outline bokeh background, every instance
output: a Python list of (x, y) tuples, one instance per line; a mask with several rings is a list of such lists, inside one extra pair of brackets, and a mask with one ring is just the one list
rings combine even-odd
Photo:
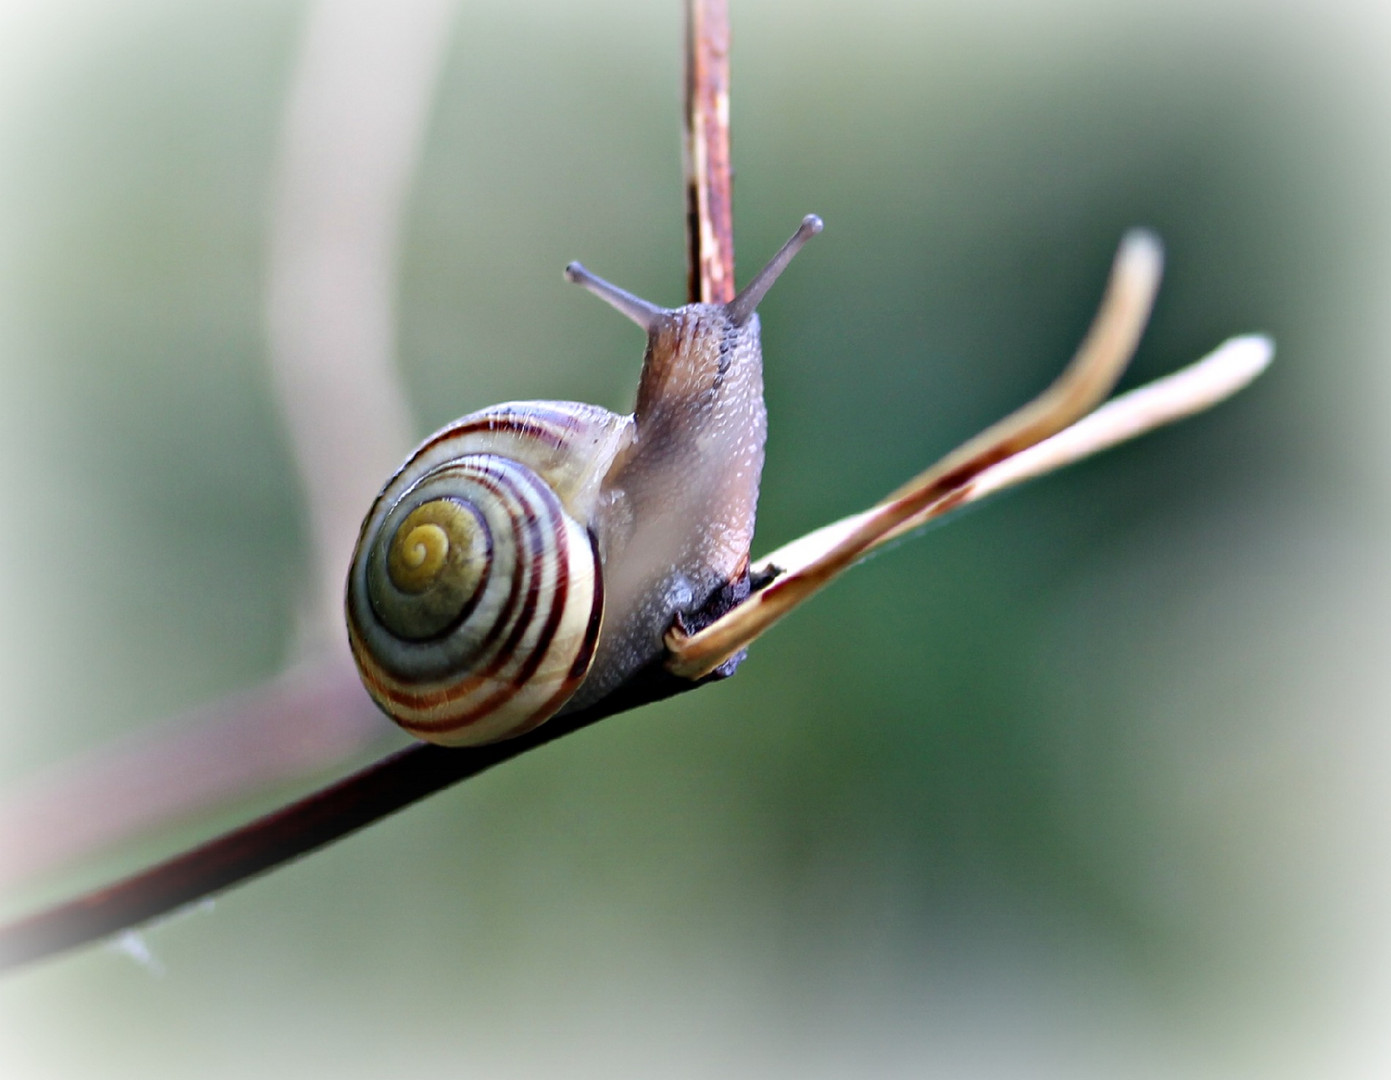
[[(863, 565), (762, 642), (736, 680), (607, 722), (473, 781), (144, 935), (155, 963), (92, 947), (0, 983), (0, 1070), (6, 1077), (1373, 1077), (1391, 1070), (1391, 825), (1388, 288), (1391, 283), (1388, 21), (1375, 4), (748, 2), (734, 9), (734, 143), (741, 280), (812, 210), (828, 224), (762, 307), (771, 429), (757, 549), (862, 506), (1043, 387), (1085, 329), (1120, 232), (1146, 223), (1166, 241), (1169, 277), (1128, 383), (1159, 375), (1250, 329), (1277, 338), (1277, 366), (1237, 401), (984, 507)], [(308, 8), (303, 4), (5, 0), (0, 6), (0, 660), (0, 784), (16, 786), (58, 762), (275, 675), (294, 653), (312, 541), (268, 366), (264, 308), (272, 172)], [(559, 275), (572, 257), (649, 299), (675, 304), (685, 290), (678, 126), (680, 16), (676, 3), (461, 4), (450, 25), (403, 222), (396, 314), (400, 370), (416, 434), (497, 400), (551, 396), (629, 407), (641, 335)], [(17, 895), (12, 908), (171, 850), (300, 789), (285, 786), (177, 825)]]

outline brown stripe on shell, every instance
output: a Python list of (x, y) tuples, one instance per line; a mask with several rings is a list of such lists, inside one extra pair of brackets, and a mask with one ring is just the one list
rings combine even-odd
[(553, 695), (533, 711), (532, 715), (512, 729), (511, 735), (520, 735), (534, 728), (556, 713), (575, 692), (586, 676), (592, 663), (603, 621), (604, 605), (603, 574), (597, 539), (592, 531), (587, 531), (593, 567), (590, 612), (585, 634), (575, 660), (566, 676)]
[[(491, 471), (492, 462), (488, 461), (476, 478), (480, 486), (497, 495), (507, 509), (512, 536), (518, 535), (515, 506), (525, 507), (525, 500), (515, 491), (510, 490), (506, 482), (512, 479), (505, 469), (499, 467)], [(480, 654), (490, 647), (508, 623), (516, 607), (519, 575), (515, 566), (507, 599), (501, 609), (498, 617), (480, 641), (478, 647)], [(511, 500), (504, 498), (505, 493), (514, 496)]]
[[(432, 708), (449, 701), (449, 691), (440, 689), (412, 692), (407, 688), (413, 684), (408, 675), (399, 675), (355, 645), (363, 677), (375, 694), (393, 702), (411, 708)], [(516, 534), (516, 508), (522, 504), (519, 493), (506, 483), (510, 478), (502, 467), (474, 474), (473, 479), (498, 498), (499, 503), (506, 508), (513, 533)], [(511, 622), (518, 604), (520, 575), (515, 566), (509, 582), (509, 591), (497, 617), (479, 643), (478, 654), (483, 654)], [(456, 691), (470, 692), (481, 679), (466, 684), (453, 684)], [(496, 671), (496, 652), (493, 664), (485, 675)], [(438, 683), (436, 677), (419, 682)], [(350, 630), (354, 630), (354, 620), (350, 618)]]
[(549, 422), (543, 421), (541, 416), (548, 413), (532, 404), (527, 413), (489, 414), (473, 419), (466, 418), (441, 430), (421, 445), (411, 457), (411, 463), (443, 442), (477, 433), (507, 433), (523, 438), (538, 439), (558, 450), (566, 445), (571, 425), (567, 417), (558, 412), (548, 411)]
[[(351, 643), (364, 684), (387, 712), (409, 733), (446, 744), (477, 744), (518, 734), (536, 726), (563, 706), (589, 674), (603, 628), (604, 593), (597, 540), (590, 530), (575, 520), (546, 478), (507, 452), (513, 440), (525, 440), (546, 456), (589, 445), (590, 418), (530, 401), (516, 411), (505, 409), (456, 421), (419, 446), (380, 495), (368, 521), (391, 517), (423, 480), (454, 469), (476, 487), (483, 502), (490, 500), (490, 545), (510, 545), (515, 559), (505, 583), (491, 559), (492, 590), (485, 600), (494, 617), (483, 628), (459, 621), (450, 630), (472, 629), (472, 641), (450, 640), (448, 630), (421, 644), (433, 650), (434, 659), (411, 675), (412, 659), (393, 650), (378, 658), (371, 643), (380, 632), (368, 603), (350, 604), (348, 620)], [(466, 450), (467, 444), (489, 443), (496, 436), (491, 449)]]
[[(505, 663), (510, 661), (516, 648), (529, 629), (539, 603), (539, 590), (548, 553), (547, 539), (541, 536), (543, 521), (531, 515), (525, 523), (527, 531), (531, 556), (526, 599), (511, 632), (495, 654)], [(552, 507), (547, 505), (547, 524), (554, 520), (557, 527), (550, 538), (557, 543), (559, 553), (562, 557), (569, 552), (564, 537), (564, 522), (559, 520)], [(541, 493), (541, 502), (554, 497), (549, 489), (534, 481), (531, 487)], [(519, 500), (520, 505), (527, 507), (525, 500)]]
[[(527, 716), (516, 720), (505, 737), (522, 735), (543, 723), (557, 712), (573, 695), (585, 678), (592, 663), (602, 623), (603, 603), (602, 571), (596, 538), (589, 532), (590, 550), (593, 561), (591, 608), (585, 635), (575, 661), (567, 675), (558, 685), (556, 691), (542, 703), (534, 707)], [(492, 713), (476, 715), (466, 726), (485, 720)], [(407, 730), (416, 730), (414, 725)]]
[[(570, 586), (569, 578), (568, 545), (563, 527), (556, 532), (557, 549), (555, 582), (552, 587), (550, 612), (525, 661), (512, 678), (523, 684), (536, 672), (554, 640), (565, 607)], [(549, 557), (550, 552), (540, 551), (536, 560), (538, 564)]]
[(555, 714), (574, 693), (587, 675), (593, 660), (603, 620), (604, 607), (603, 575), (597, 539), (592, 531), (587, 532), (593, 565), (591, 607), (585, 634), (575, 659), (565, 679), (561, 681), (556, 692), (541, 705), (534, 710), (530, 718), (518, 724), (512, 731), (512, 735), (524, 734)]
[[(510, 733), (518, 735), (534, 728), (554, 714), (573, 694), (586, 675), (592, 663), (603, 619), (604, 601), (602, 570), (597, 539), (591, 530), (586, 532), (592, 562), (590, 611), (584, 636), (575, 659), (565, 677), (559, 682), (556, 692), (533, 710), (529, 718), (519, 722)], [(550, 647), (551, 640), (561, 620), (568, 601), (568, 569), (558, 578), (557, 600), (544, 641), (538, 640), (530, 656), (535, 660), (527, 668), (513, 677), (519, 684), (525, 684), (539, 667)], [(458, 725), (467, 726), (485, 718), (493, 710), (487, 709)], [(560, 565), (568, 568), (568, 560)]]
[(545, 408), (542, 403), (528, 402), (526, 412), (489, 413), (460, 419), (435, 433), (413, 451), (409, 458), (397, 469), (374, 501), (359, 533), (359, 538), (383, 501), (418, 461), (432, 450), (449, 441), (481, 433), (503, 433), (541, 441), (557, 451), (563, 450), (569, 442), (573, 421), (563, 411)]
[[(444, 496), (449, 501), (460, 503), (483, 526), (486, 542), (486, 548), (483, 571), (473, 592), (450, 622), (438, 631), (426, 637), (404, 639), (416, 645), (424, 645), (445, 640), (467, 621), (484, 595), (492, 572), (494, 549), (493, 532), (488, 528), (485, 516), (470, 504), (452, 496)], [(382, 616), (373, 601), (369, 590), (366, 600), (367, 608), (380, 620)], [(374, 547), (367, 555), (369, 567), (373, 558), (378, 556), (378, 552)], [(480, 651), (487, 643), (486, 638), (480, 645)], [(388, 551), (391, 544), (389, 538), (386, 543)], [(479, 480), (480, 485), (488, 487)]]

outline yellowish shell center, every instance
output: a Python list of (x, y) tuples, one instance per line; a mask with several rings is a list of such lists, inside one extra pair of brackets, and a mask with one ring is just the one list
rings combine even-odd
[(437, 524), (427, 523), (415, 526), (392, 548), (390, 569), (393, 580), (404, 591), (417, 592), (427, 587), (445, 564), (450, 546), (448, 533)]
[[(413, 510), (395, 532), (388, 552), (387, 563), (388, 574), (394, 586), (403, 592), (418, 594), (438, 585), (468, 593), (476, 582), (479, 567), (472, 566), (478, 524), (471, 512), (450, 499), (439, 499), (424, 503)], [(439, 581), (443, 574), (449, 580)]]

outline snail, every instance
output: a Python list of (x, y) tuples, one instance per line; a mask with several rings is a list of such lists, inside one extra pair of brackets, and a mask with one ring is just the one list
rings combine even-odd
[(546, 401), (510, 402), (462, 417), (425, 439), (388, 482), (365, 517), (348, 572), (346, 612), (351, 647), (364, 685), (377, 704), (407, 732), (427, 741), (454, 746), (483, 744), (524, 733), (565, 708), (593, 704), (665, 650), (664, 640), (716, 595), (747, 596), (749, 557), (766, 429), (757, 305), (805, 242), (822, 230), (821, 220), (810, 215), (769, 263), (731, 302), (664, 309), (638, 298), (571, 263), (564, 273), (642, 327), (649, 335), (633, 415), (623, 417), (591, 404)]
[(449, 745), (477, 745), (521, 734), (562, 710), (594, 704), (659, 657), (666, 672), (689, 681), (730, 672), (747, 646), (779, 619), (871, 552), (945, 514), (1217, 403), (1251, 381), (1270, 363), (1273, 344), (1261, 334), (1232, 338), (1196, 364), (1104, 404), (1139, 342), (1161, 277), (1162, 251), (1154, 235), (1135, 229), (1121, 243), (1099, 311), (1071, 363), (1043, 394), (956, 449), (870, 508), (808, 534), (751, 565), (749, 556), (766, 429), (756, 304), (822, 222), (810, 215), (768, 265), (728, 305), (692, 304), (668, 311), (639, 299), (571, 263), (565, 273), (645, 329), (648, 342), (633, 416), (619, 416), (594, 406), (559, 402), (515, 402), (466, 416), (427, 439), (388, 483), (365, 519), (348, 576), (347, 617), (352, 651), (370, 696), (403, 728), (424, 740)]

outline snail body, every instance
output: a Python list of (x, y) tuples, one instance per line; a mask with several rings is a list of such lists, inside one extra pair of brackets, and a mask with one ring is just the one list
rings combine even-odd
[(571, 265), (565, 273), (645, 328), (648, 339), (633, 416), (621, 416), (588, 404), (544, 401), (508, 403), (463, 417), (425, 439), (390, 480), (365, 517), (349, 571), (346, 607), (350, 644), (364, 684), (378, 705), (411, 735), (446, 745), (477, 745), (523, 733), (559, 711), (596, 702), (663, 652), (663, 634), (721, 590), (746, 581), (766, 429), (757, 303), (805, 240), (821, 229), (810, 216), (774, 259), (730, 304), (659, 309)]

